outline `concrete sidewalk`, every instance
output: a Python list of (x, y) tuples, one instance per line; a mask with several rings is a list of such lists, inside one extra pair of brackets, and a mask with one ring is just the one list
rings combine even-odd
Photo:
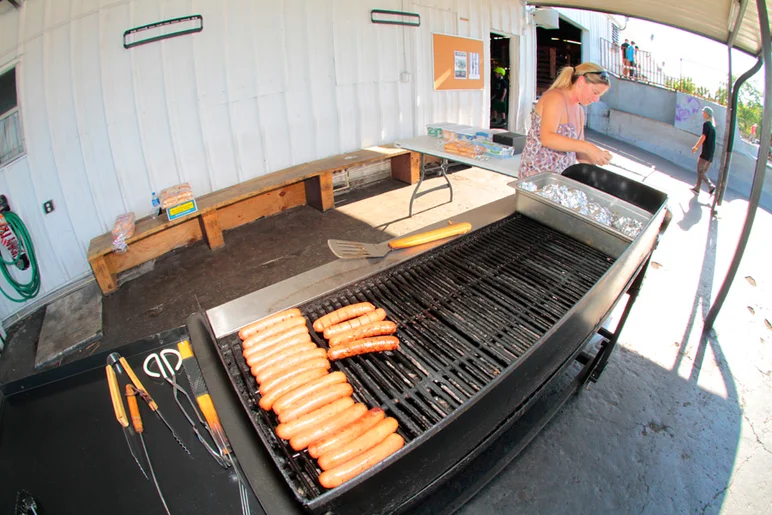
[(747, 209), (747, 201), (728, 191), (718, 219), (711, 218), (708, 192), (696, 196), (690, 191), (697, 174), (616, 140), (589, 133), (589, 137), (614, 152), (613, 168), (669, 193), (673, 221), (655, 253), (640, 296), (624, 330), (620, 343), (598, 383), (574, 398), (518, 458), (501, 475), (462, 510), (462, 514), (507, 513), (633, 513), (640, 514), (689, 513), (772, 514), (772, 311), (772, 274), (767, 263), (766, 241), (772, 227), (771, 213), (760, 208), (742, 265), (714, 329), (707, 337), (702, 336), (703, 321), (731, 260)]

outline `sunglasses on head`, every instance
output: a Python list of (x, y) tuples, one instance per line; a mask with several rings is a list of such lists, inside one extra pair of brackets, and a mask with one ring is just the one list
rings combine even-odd
[(606, 84), (610, 84), (610, 77), (608, 72), (604, 70), (602, 71), (590, 71), (582, 73), (580, 76), (589, 75), (597, 75), (600, 79), (600, 80)]

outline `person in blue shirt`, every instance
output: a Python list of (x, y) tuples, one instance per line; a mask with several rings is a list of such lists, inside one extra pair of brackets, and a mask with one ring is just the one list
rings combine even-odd
[(635, 77), (635, 65), (636, 67), (635, 58), (635, 43), (636, 42), (632, 41), (626, 50), (626, 57), (628, 62), (629, 70), (629, 76), (633, 78)]

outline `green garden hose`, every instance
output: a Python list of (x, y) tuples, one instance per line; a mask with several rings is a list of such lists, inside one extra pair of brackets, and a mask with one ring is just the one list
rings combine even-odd
[(31, 277), (28, 283), (24, 283), (16, 280), (11, 274), (8, 268), (10, 266), (16, 266), (16, 261), (7, 261), (0, 256), (0, 271), (6, 280), (21, 298), (15, 298), (11, 296), (0, 286), (0, 292), (8, 299), (14, 302), (24, 302), (36, 296), (40, 289), (40, 275), (33, 243), (29, 233), (25, 225), (18, 215), (11, 211), (6, 211), (3, 216), (18, 240), (20, 250), (25, 252), (30, 262)]

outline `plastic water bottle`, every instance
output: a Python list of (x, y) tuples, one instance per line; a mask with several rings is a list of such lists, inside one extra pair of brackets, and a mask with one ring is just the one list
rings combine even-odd
[(151, 215), (153, 219), (156, 219), (157, 217), (160, 213), (160, 200), (156, 192), (152, 192), (152, 211)]

